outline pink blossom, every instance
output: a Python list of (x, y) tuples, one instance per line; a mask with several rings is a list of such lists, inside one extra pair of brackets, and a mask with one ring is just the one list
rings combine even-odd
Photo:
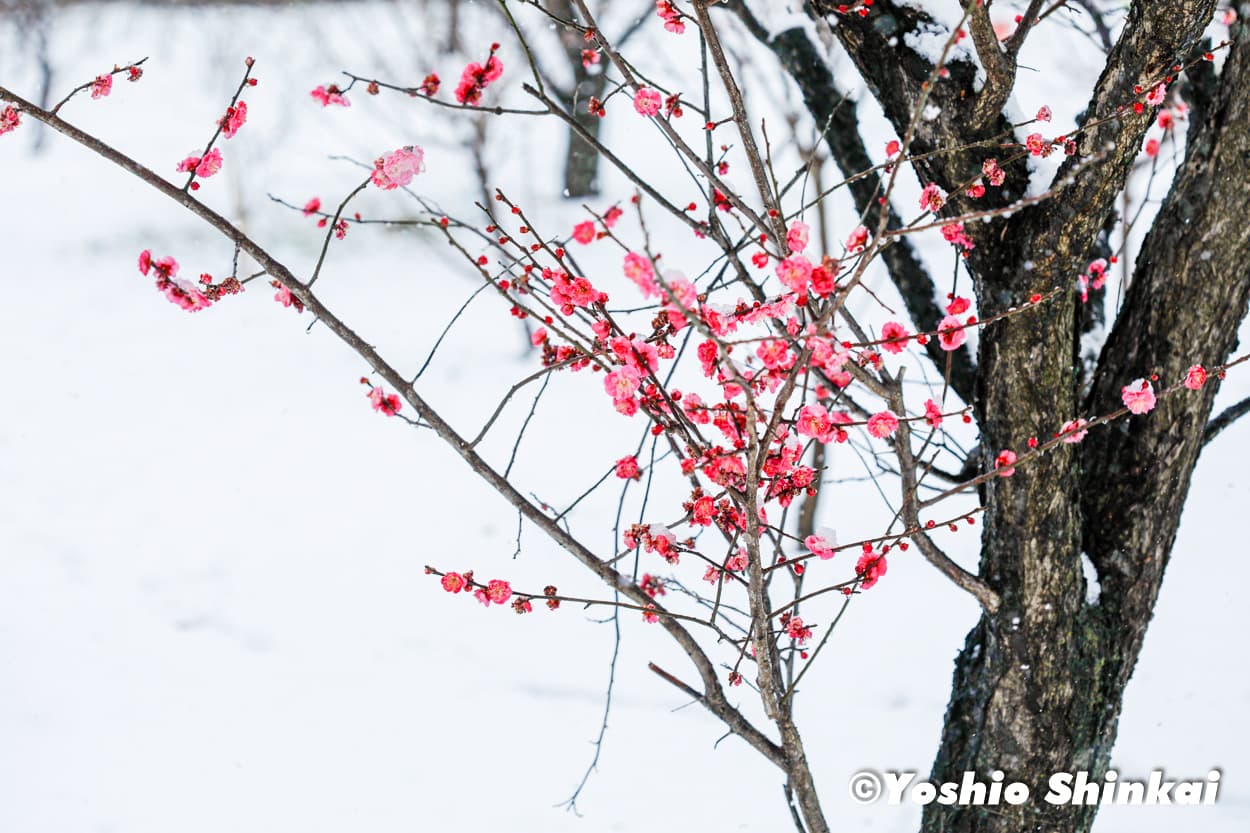
[(319, 211), (321, 207), (321, 200), (317, 197), (312, 197), (305, 205), (302, 209), (304, 216), (309, 216)]
[(685, 30), (685, 25), (681, 18), (680, 14), (674, 6), (669, 0), (657, 0), (656, 5), (656, 14), (664, 20), (664, 28), (668, 31), (677, 34), (682, 34)]
[(801, 617), (797, 616), (790, 616), (785, 623), (785, 628), (787, 636), (800, 644), (804, 644), (812, 635), (811, 629), (805, 625)]
[(1147, 93), (1146, 98), (1147, 104), (1154, 107), (1160, 106), (1164, 102), (1166, 95), (1166, 83), (1160, 82)]
[(245, 101), (239, 101), (236, 105), (228, 107), (227, 111), (221, 121), (221, 126), (224, 138), (229, 139), (234, 137), (247, 120), (247, 106)]
[(982, 171), (990, 185), (997, 187), (1002, 185), (1005, 179), (1005, 172), (998, 164), (996, 158), (989, 158), (984, 161), (982, 167)]
[(441, 580), (442, 587), (449, 593), (458, 593), (466, 589), (468, 583), (462, 574), (451, 572), (444, 575)]
[(1082, 418), (1078, 418), (1064, 423), (1060, 430), (1060, 435), (1068, 434), (1068, 432), (1074, 432), (1063, 438), (1063, 442), (1073, 444), (1079, 443), (1086, 437), (1088, 432), (1085, 428), (1087, 421)]
[(222, 166), (223, 160), (220, 150), (214, 148), (209, 151), (198, 163), (195, 168), (195, 175), (202, 178), (207, 178), (216, 174)]
[(1153, 410), (1156, 404), (1156, 398), (1151, 382), (1138, 378), (1122, 388), (1122, 401), (1126, 408), (1133, 414), (1141, 415)]
[(395, 394), (386, 395), (380, 386), (375, 386), (369, 391), (368, 396), (375, 410), (383, 413), (387, 416), (394, 416), (402, 409), (402, 403), (399, 396)]
[(1017, 460), (1017, 456), (1013, 451), (1005, 449), (996, 457), (995, 464), (996, 469), (1001, 477), (1011, 477), (1015, 472), (1014, 465)]
[(855, 253), (862, 252), (867, 244), (869, 236), (869, 231), (866, 226), (860, 225), (853, 230), (846, 242), (846, 247), (850, 253)]
[(503, 580), (493, 579), (488, 582), (485, 592), (488, 599), (496, 604), (503, 605), (512, 597), (513, 592), (509, 582)]
[(882, 326), (881, 337), (884, 341), (881, 346), (886, 351), (896, 354), (905, 352), (909, 339), (909, 333), (903, 325), (895, 321), (888, 321)]
[(661, 94), (657, 91), (649, 88), (643, 87), (638, 90), (633, 101), (635, 110), (640, 114), (648, 117), (656, 115), (661, 108), (663, 101)]
[(0, 135), (10, 132), (17, 128), (20, 123), (20, 111), (14, 106), (10, 105), (5, 107), (0, 114)]
[(887, 562), (884, 554), (876, 555), (870, 550), (865, 550), (858, 560), (855, 569), (857, 575), (861, 580), (861, 589), (866, 590), (874, 586), (887, 571)]
[(594, 223), (590, 221), (585, 221), (575, 224), (572, 235), (573, 239), (584, 245), (589, 244), (595, 240), (596, 234)]
[(405, 146), (375, 160), (374, 167), (371, 177), (373, 184), (384, 190), (391, 190), (408, 185), (416, 175), (424, 172), (424, 152), (419, 146)]
[(618, 478), (625, 479), (640, 479), (641, 473), (636, 456), (630, 455), (617, 461), (615, 465), (615, 473)]
[(892, 157), (899, 153), (901, 149), (901, 143), (897, 140), (892, 140), (887, 143), (885, 150), (887, 157)]
[(634, 252), (629, 252), (624, 257), (623, 267), (625, 276), (635, 283), (645, 297), (653, 297), (661, 294), (658, 286), (655, 281), (654, 269), (649, 259)]
[(1147, 140), (1143, 148), (1145, 155), (1150, 158), (1155, 158), (1159, 152), (1160, 144), (1158, 140), (1153, 138)]
[(800, 435), (820, 440), (826, 443), (833, 429), (833, 423), (825, 406), (818, 403), (804, 405), (796, 417), (795, 429)]
[(1052, 112), (1049, 106), (1044, 105), (1037, 111), (1036, 120), (1044, 122), (1050, 122), (1052, 119)]
[(138, 267), (141, 274), (148, 276), (152, 263), (150, 250), (143, 250), (138, 257)]
[(1196, 364), (1189, 368), (1183, 385), (1190, 390), (1199, 390), (1205, 384), (1207, 377), (1207, 372), (1202, 366)]
[(833, 532), (822, 528), (817, 534), (809, 535), (804, 539), (804, 543), (811, 552), (823, 560), (832, 559), (836, 553), (836, 536)]
[(966, 342), (966, 332), (961, 321), (953, 315), (948, 315), (939, 323), (938, 332), (939, 343), (942, 349), (948, 351), (954, 351)]
[(287, 286), (276, 280), (271, 281), (271, 286), (277, 290), (274, 297), (275, 301), (288, 308), (294, 307), (297, 313), (302, 312), (304, 307), (302, 302), (293, 294)]
[(103, 74), (95, 78), (91, 86), (91, 99), (97, 99), (108, 96), (111, 92), (113, 80), (111, 74)]
[(548, 332), (545, 327), (538, 327), (531, 335), (530, 339), (533, 346), (537, 347), (543, 344), (548, 338)]
[(944, 308), (949, 315), (955, 316), (960, 315), (970, 309), (971, 303), (968, 298), (961, 296), (956, 296), (950, 299), (950, 303)]
[(641, 374), (632, 367), (623, 367), (609, 373), (604, 377), (604, 387), (609, 396), (615, 401), (629, 399), (637, 391), (641, 381)]
[(350, 103), (341, 92), (337, 85), (333, 84), (326, 86), (320, 85), (311, 91), (310, 95), (324, 107), (332, 105), (336, 105), (344, 107), (351, 107)]
[(787, 233), (787, 246), (793, 252), (801, 252), (805, 250), (810, 240), (810, 230), (808, 225), (799, 221), (794, 221), (790, 226)]
[(795, 254), (778, 263), (774, 270), (781, 282), (793, 292), (800, 293), (805, 291), (813, 269), (811, 262), (803, 254)]
[(966, 235), (964, 223), (949, 223), (941, 227), (941, 232), (945, 240), (955, 245), (961, 246), (965, 249), (970, 250), (975, 248), (975, 243)]
[(927, 399), (925, 405), (925, 422), (932, 427), (936, 428), (941, 425), (943, 418), (940, 408), (932, 399)]
[(657, 623), (659, 621), (659, 617), (656, 612), (656, 605), (648, 603), (646, 606), (642, 614), (644, 622), (651, 624)]
[(777, 339), (763, 342), (757, 349), (757, 355), (768, 369), (786, 370), (793, 366), (794, 360), (785, 341)]
[(1037, 156), (1046, 156), (1047, 145), (1042, 135), (1038, 133), (1033, 133), (1026, 136), (1026, 146), (1032, 155)]
[(921, 209), (929, 211), (935, 214), (941, 209), (945, 202), (946, 194), (936, 183), (929, 183), (924, 188), (921, 195), (919, 204)]
[(867, 422), (867, 429), (870, 435), (877, 438), (884, 438), (891, 435), (897, 430), (899, 423), (897, 417), (891, 412), (887, 410), (875, 414), (870, 417)]

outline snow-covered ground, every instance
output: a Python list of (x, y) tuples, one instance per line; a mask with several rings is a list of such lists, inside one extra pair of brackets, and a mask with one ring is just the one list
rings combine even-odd
[[(510, 578), (516, 585), (600, 596), (597, 585), (528, 525), (515, 561), (516, 515), (432, 436), (371, 412), (357, 379), (368, 370), (323, 329), (272, 302), (263, 286), (192, 317), (170, 306), (133, 267), (140, 249), (177, 255), (187, 273), (227, 273), (231, 249), (169, 203), (64, 139), (48, 134), (37, 154), (31, 124), (0, 141), (0, 532), (0, 830), (21, 833), (204, 831), (596, 831), (789, 829), (778, 773), (696, 707), (645, 668), (650, 660), (683, 677), (689, 668), (659, 632), (626, 615), (606, 745), (575, 815), (560, 807), (589, 763), (601, 720), (614, 632), (597, 611), (518, 616), (448, 596), (422, 571), (426, 563)], [(59, 13), (49, 33), (58, 91), (147, 54), (147, 76), (101, 101), (75, 100), (64, 115), (163, 172), (204, 141), (250, 54), (262, 83), (247, 94), (251, 121), (226, 147), (226, 168), (200, 192), (305, 274), (321, 241), (310, 221), (264, 198), (338, 200), (361, 176), (330, 153), (366, 160), (408, 142), (425, 146), (429, 168), (419, 189), (466, 218), (478, 189), (462, 147), (467, 132), (443, 111), (355, 90), (351, 110), (317, 108), (306, 92), (346, 68), (410, 82), (435, 69), (451, 84), (465, 60), (430, 48), (445, 23), (416, 3), (169, 12), (109, 3)], [(1200, 462), (1169, 575), (1125, 707), (1114, 763), (1129, 778), (1160, 767), (1185, 778), (1225, 770), (1217, 807), (1103, 809), (1096, 831), (1243, 831), (1250, 820), (1249, 675), (1238, 650), (1250, 613), (1237, 599), (1247, 577), (1231, 510), (1250, 503), (1243, 465), (1250, 427), (1241, 424), (1218, 438)], [(858, 806), (845, 794), (848, 777), (860, 768), (929, 770), (956, 655), (976, 607), (919, 561), (896, 560), (880, 586), (855, 601), (805, 688), (799, 715), (828, 814), (842, 830), (912, 831), (917, 807)], [(359, 227), (332, 249), (323, 288), (327, 301), (403, 367), (417, 367), (445, 323), (476, 286), (474, 276), (426, 235)], [(580, 395), (595, 380), (559, 375), (543, 397), (513, 474), (541, 499), (567, 503), (638, 442), (638, 426), (614, 416), (604, 398)], [(494, 300), (473, 304), (423, 379), (423, 393), (468, 432), (480, 425), (496, 397), (535, 366), (520, 330)], [(493, 181), (560, 230), (580, 216), (555, 193), (563, 132), (544, 121), (493, 122), (487, 157)], [(33, 95), (37, 79), (29, 43), (0, 28), (0, 83)], [(851, 529), (880, 517), (884, 507), (863, 483), (827, 511), (826, 523)], [(659, 152), (648, 154), (624, 101), (605, 133), (633, 150), (642, 168), (666, 176)], [(482, 448), (489, 460), (504, 461), (531, 399), (523, 395)], [(616, 498), (606, 494), (577, 515), (606, 552)], [(362, 207), (395, 216), (416, 211), (413, 203), (369, 193)], [(697, 272), (700, 251), (669, 231), (670, 258)], [(688, 72), (667, 39), (653, 54), (658, 72)], [(1059, 118), (1086, 97), (1040, 86)], [(975, 557), (975, 531), (946, 541), (965, 563)], [(620, 177), (608, 176), (601, 206), (632, 193)], [(1221, 402), (1244, 397), (1250, 384), (1242, 373), (1229, 378)], [(483, 15), (477, 52), (503, 34)], [(504, 65), (520, 74), (521, 56), (505, 42)], [(525, 105), (515, 85), (503, 95)]]

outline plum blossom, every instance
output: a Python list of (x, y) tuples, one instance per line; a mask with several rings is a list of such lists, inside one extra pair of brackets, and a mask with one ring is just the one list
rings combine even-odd
[(405, 146), (375, 160), (371, 180), (373, 184), (384, 190), (391, 190), (408, 185), (416, 174), (424, 172), (424, 152), (419, 146)]
[(921, 209), (931, 212), (935, 214), (941, 209), (945, 202), (946, 196), (945, 192), (935, 183), (929, 183), (924, 188), (921, 195), (919, 203)]
[(663, 103), (663, 99), (659, 91), (644, 87), (639, 89), (635, 95), (633, 102), (635, 110), (640, 114), (644, 116), (655, 116), (661, 109)]
[(10, 105), (5, 107), (0, 113), (0, 135), (10, 132), (18, 127), (20, 123), (20, 111), (14, 106)]
[(966, 333), (963, 323), (954, 315), (948, 315), (939, 323), (938, 332), (939, 343), (942, 349), (948, 351), (954, 351), (966, 342)]
[(287, 286), (276, 280), (272, 280), (270, 285), (277, 290), (273, 300), (288, 308), (294, 307), (298, 314), (303, 311), (304, 307), (303, 303), (293, 294)]
[(1060, 435), (1068, 434), (1069, 431), (1074, 432), (1063, 438), (1063, 442), (1071, 444), (1079, 443), (1086, 437), (1088, 432), (1085, 427), (1088, 423), (1084, 418), (1078, 418), (1064, 423), (1060, 429)]
[(955, 245), (961, 246), (967, 250), (975, 249), (975, 242), (966, 234), (964, 224), (959, 222), (945, 224), (941, 228), (941, 233), (946, 241)]
[(805, 250), (810, 240), (810, 229), (808, 225), (799, 221), (794, 221), (790, 226), (787, 232), (787, 245), (792, 252), (801, 252)]
[(809, 550), (823, 560), (832, 559), (836, 553), (837, 541), (836, 532), (826, 527), (821, 527), (813, 534), (806, 537), (803, 542)]
[(642, 476), (636, 456), (630, 455), (617, 461), (615, 465), (615, 473), (618, 478), (638, 480)]
[(669, 0), (657, 0), (656, 5), (656, 14), (664, 20), (664, 27), (666, 31), (677, 34), (682, 34), (685, 30), (685, 25), (679, 12)]
[(304, 216), (310, 216), (320, 210), (321, 206), (321, 202), (318, 197), (314, 197), (307, 201), (302, 210)]
[(607, 393), (614, 401), (618, 401), (631, 398), (638, 389), (641, 383), (641, 375), (638, 370), (631, 367), (623, 367), (606, 374), (604, 381), (604, 386)]
[(987, 181), (993, 186), (997, 187), (1002, 185), (1005, 179), (1005, 172), (998, 164), (996, 158), (989, 158), (984, 161), (982, 167), (982, 171)]
[(108, 96), (111, 92), (113, 80), (111, 74), (106, 73), (96, 77), (91, 85), (91, 99), (97, 99)]
[(342, 92), (336, 84), (320, 85), (310, 92), (310, 96), (314, 98), (323, 107), (334, 105), (345, 107), (351, 107), (350, 101), (342, 94)]
[(1147, 93), (1146, 97), (1146, 101), (1150, 106), (1155, 107), (1160, 106), (1164, 102), (1166, 95), (1166, 83), (1160, 82)]
[(461, 79), (454, 92), (455, 98), (460, 104), (468, 106), (476, 105), (480, 102), (484, 89), (502, 75), (503, 67), (502, 63), (495, 55), (498, 45), (493, 43), (490, 55), (485, 65), (474, 62), (468, 64), (462, 72)]
[(775, 271), (780, 281), (792, 291), (798, 293), (805, 292), (812, 273), (813, 265), (803, 254), (794, 254), (777, 264)]
[(880, 345), (886, 351), (896, 354), (905, 352), (909, 339), (909, 333), (903, 325), (895, 321), (888, 321), (881, 327), (881, 339), (885, 342)]
[(1035, 115), (1036, 120), (1044, 122), (1050, 122), (1052, 119), (1052, 112), (1050, 106), (1043, 105), (1037, 112), (1036, 117)]
[(806, 627), (801, 617), (797, 616), (789, 616), (785, 623), (785, 630), (788, 637), (794, 640), (800, 645), (805, 643), (812, 635), (812, 631), (810, 627)]
[(795, 430), (801, 435), (827, 443), (833, 430), (834, 424), (825, 406), (818, 403), (803, 406), (796, 417)]
[(596, 234), (595, 228), (593, 222), (589, 221), (584, 221), (576, 224), (573, 229), (572, 236), (574, 240), (583, 245), (589, 244), (595, 240)]
[(503, 605), (512, 597), (513, 593), (509, 582), (497, 579), (491, 579), (485, 589), (485, 595), (488, 601), (499, 605)]
[(925, 401), (925, 422), (935, 429), (941, 425), (943, 418), (940, 408), (931, 398)]
[(236, 105), (228, 107), (227, 110), (220, 123), (223, 132), (223, 136), (227, 139), (233, 138), (247, 120), (247, 105), (245, 101), (239, 101)]
[(662, 294), (655, 280), (654, 269), (649, 259), (644, 256), (630, 251), (624, 257), (623, 269), (625, 276), (631, 280), (639, 289), (645, 297), (653, 297)]
[(449, 593), (458, 593), (464, 590), (468, 587), (468, 582), (463, 575), (455, 572), (449, 572), (442, 577), (441, 582), (442, 587)]
[(1014, 465), (1017, 460), (1017, 455), (1012, 451), (1008, 449), (1004, 449), (998, 455), (995, 460), (995, 467), (1001, 477), (1009, 477), (1013, 476), (1015, 472)]
[(1187, 372), (1183, 385), (1190, 390), (1199, 390), (1205, 384), (1207, 377), (1207, 372), (1202, 365), (1197, 364), (1190, 367)]
[(1156, 402), (1156, 397), (1151, 383), (1144, 379), (1138, 378), (1122, 388), (1122, 402), (1131, 413), (1139, 415), (1147, 413), (1154, 409)]
[(380, 386), (371, 387), (371, 389), (367, 395), (371, 402), (374, 409), (388, 416), (394, 416), (402, 409), (402, 403), (399, 396), (395, 394), (386, 395)]
[(846, 241), (846, 247), (849, 252), (854, 253), (862, 252), (867, 244), (869, 236), (869, 231), (866, 226), (860, 225), (853, 230)]
[(887, 570), (887, 562), (884, 554), (877, 555), (870, 550), (865, 550), (858, 560), (855, 569), (857, 575), (861, 580), (860, 588), (866, 590), (874, 586)]
[(207, 178), (212, 176), (220, 170), (223, 160), (220, 150), (214, 148), (202, 157), (192, 155), (185, 158), (179, 163), (176, 170), (180, 172), (189, 172), (200, 178)]
[(898, 418), (891, 412), (887, 410), (875, 414), (870, 417), (867, 422), (867, 429), (870, 435), (876, 438), (884, 438), (891, 435), (897, 430), (899, 423)]

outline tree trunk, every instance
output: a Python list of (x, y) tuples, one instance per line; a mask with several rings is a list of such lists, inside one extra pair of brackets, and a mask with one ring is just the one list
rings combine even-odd
[[(1005, 600), (998, 616), (984, 617), (970, 633), (956, 665), (943, 739), (932, 773), (934, 781), (956, 781), (968, 770), (987, 780), (994, 769), (1031, 787), (1031, 799), (1020, 806), (970, 807), (927, 806), (924, 831), (1088, 831), (1098, 806), (1053, 806), (1042, 800), (1051, 773), (1085, 771), (1098, 783), (1110, 763), (1124, 690), (1135, 666), (1159, 590), (1218, 385), (1214, 376), (1202, 390), (1161, 397), (1154, 412), (1093, 429), (1085, 441), (988, 485), (981, 572)], [(1219, 364), (1231, 353), (1250, 298), (1250, 231), (1243, 219), (1250, 210), (1250, 132), (1250, 44), (1241, 30), (1212, 100), (1213, 71), (1198, 69), (1187, 158), (1143, 248), (1120, 316), (1108, 338), (1081, 415), (1102, 414), (1119, 408), (1121, 388), (1135, 378), (1157, 374), (1156, 388), (1175, 385), (1191, 364)], [(1079, 370), (1062, 359), (1072, 355), (1071, 306), (1059, 305), (1048, 320), (1021, 315), (985, 332), (980, 355), (981, 411), (989, 458), (1007, 444), (1052, 430), (1055, 417), (1075, 417)], [(1087, 602), (1081, 562), (1084, 552), (1096, 568), (1101, 589), (1097, 600)], [(1062, 242), (1041, 238), (1022, 251), (1063, 251)], [(1094, 237), (1070, 234), (1073, 247)], [(1077, 274), (1070, 263), (1053, 278)]]
[[(598, 151), (570, 127), (568, 134), (564, 168), (564, 197), (576, 198), (599, 195), (598, 173), (600, 157)], [(598, 116), (589, 112), (587, 104), (591, 96), (601, 99), (605, 92), (606, 76), (602, 73), (589, 75), (583, 71), (577, 72), (576, 85), (573, 94), (561, 102), (564, 107), (574, 114), (576, 121), (593, 137), (598, 138), (602, 121)], [(578, 69), (582, 69), (579, 62)]]

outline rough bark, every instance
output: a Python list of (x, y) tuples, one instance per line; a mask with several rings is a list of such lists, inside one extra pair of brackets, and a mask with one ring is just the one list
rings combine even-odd
[[(1097, 807), (1053, 807), (1041, 801), (1050, 773), (1085, 769), (1101, 775), (1110, 759), (1123, 691), (1136, 661), (1170, 551), (1215, 391), (1214, 379), (1200, 394), (1163, 398), (1155, 412), (1094, 429), (1080, 446), (1065, 445), (1007, 477), (986, 483), (980, 576), (1001, 596), (1002, 606), (974, 627), (956, 664), (943, 738), (932, 772), (933, 781), (957, 781), (968, 770), (987, 780), (995, 769), (1031, 786), (1033, 799), (1019, 806), (965, 807), (927, 806), (922, 824), (925, 831), (1087, 831)], [(1250, 173), (1250, 85), (1245, 32), (1241, 32), (1210, 107), (1198, 109), (1184, 166), (1139, 258), (1131, 288), (1084, 399), (1077, 347), (1083, 319), (1071, 303), (1056, 301), (983, 330), (977, 366), (976, 404), (986, 465), (1003, 448), (1022, 450), (1027, 437), (1047, 438), (1067, 419), (1115, 410), (1123, 384), (1154, 372), (1171, 385), (1194, 363), (1217, 364), (1227, 356), (1250, 295), (1247, 177)], [(1089, 103), (1077, 153), (1061, 170), (1056, 197), (975, 229), (978, 246), (969, 259), (982, 318), (999, 313), (1050, 287), (1068, 286), (1083, 267), (1110, 217), (1154, 112), (1129, 108), (1135, 86), (1151, 84), (1190, 54), (1215, 5), (1207, 1), (1134, 3)], [(930, 89), (924, 86), (933, 66), (906, 46), (905, 32), (926, 24), (923, 12), (883, 0), (869, 17), (839, 16), (834, 31), (902, 137), (923, 95), (942, 111), (916, 125), (912, 153), (946, 149), (918, 167), (920, 176), (948, 189), (974, 175), (982, 159), (1002, 149), (956, 147), (1002, 140), (1006, 119), (975, 119), (970, 64), (952, 63), (949, 78)], [(1099, 603), (1087, 604), (1081, 552), (1087, 552), (1098, 570), (1102, 588)], [(1010, 176), (991, 204), (1019, 198), (1025, 183)], [(813, 13), (829, 13), (831, 3), (814, 2)]]
[[(1137, 658), (1173, 541), (1214, 393), (1213, 385), (1198, 396), (1168, 397), (1150, 416), (1129, 418), (1092, 432), (1082, 445), (1065, 449), (1009, 478), (989, 483), (982, 555), (982, 575), (1005, 598), (1003, 612), (976, 625), (957, 663), (943, 741), (933, 769), (934, 780), (957, 780), (961, 772), (1001, 770), (1032, 787), (1034, 799), (1017, 807), (926, 807), (925, 831), (1089, 830), (1097, 807), (1051, 806), (1040, 800), (1051, 772), (1088, 770), (1098, 778), (1110, 762), (1122, 696)], [(1037, 315), (1021, 316), (986, 332), (981, 348), (978, 406), (987, 455), (1055, 429), (1054, 421), (1116, 409), (1123, 384), (1154, 371), (1171, 384), (1194, 362), (1218, 363), (1227, 355), (1246, 306), (1246, 228), (1227, 219), (1246, 207), (1244, 179), (1250, 168), (1244, 129), (1223, 130), (1223, 124), (1245, 118), (1244, 44), (1239, 46), (1216, 105), (1191, 146), (1186, 164), (1140, 256), (1134, 283), (1101, 358), (1086, 407), (1078, 409), (1079, 369), (1072, 360), (1077, 333), (1070, 304), (1059, 304)], [(986, 252), (974, 267), (983, 315), (1017, 302), (1028, 286), (1060, 285), (1077, 273), (1125, 180), (1149, 113), (1126, 113), (1090, 133), (1080, 144), (1085, 159), (1114, 142), (1093, 177), (1078, 174), (1053, 205), (1040, 205), (1008, 223), (1008, 238), (1021, 247)], [(1211, 12), (1200, 3), (1168, 9), (1138, 3), (1091, 101), (1090, 116), (1101, 115), (1132, 88), (1185, 53)], [(1080, 558), (1084, 550), (1097, 566), (1103, 587), (1098, 604), (1087, 604)]]

